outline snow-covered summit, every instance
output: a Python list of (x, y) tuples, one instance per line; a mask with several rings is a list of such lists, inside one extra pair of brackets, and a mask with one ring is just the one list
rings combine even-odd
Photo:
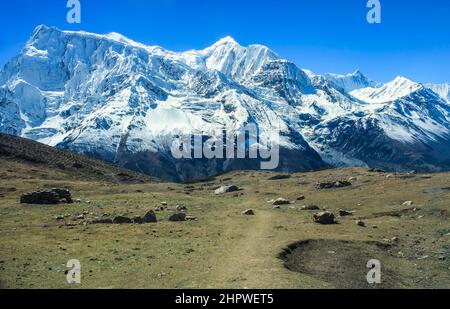
[(361, 100), (370, 103), (381, 103), (395, 101), (395, 100), (409, 95), (423, 88), (423, 85), (414, 82), (404, 77), (398, 76), (392, 81), (380, 87), (376, 88), (370, 87), (357, 90), (351, 92), (351, 96), (352, 95)]
[(325, 77), (334, 83), (336, 86), (341, 88), (347, 92), (350, 92), (358, 89), (370, 87), (376, 87), (377, 83), (366, 77), (361, 71), (357, 70), (353, 73), (347, 74), (345, 75), (329, 73), (325, 74)]

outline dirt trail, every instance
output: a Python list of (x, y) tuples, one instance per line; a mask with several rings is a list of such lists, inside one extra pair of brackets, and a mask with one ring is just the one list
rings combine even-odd
[(260, 288), (273, 285), (273, 272), (284, 271), (280, 266), (275, 254), (267, 243), (273, 233), (273, 218), (274, 214), (269, 211), (257, 211), (256, 216), (252, 217), (248, 225), (246, 235), (235, 244), (230, 250), (228, 254), (221, 259), (218, 264), (213, 273), (215, 285), (220, 284), (220, 287), (227, 288)]

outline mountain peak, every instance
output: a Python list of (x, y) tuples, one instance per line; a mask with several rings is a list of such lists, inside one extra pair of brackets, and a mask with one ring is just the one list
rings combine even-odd
[(389, 88), (394, 88), (399, 89), (397, 88), (407, 89), (411, 89), (420, 87), (420, 84), (412, 81), (409, 79), (405, 77), (401, 76), (397, 76), (394, 80), (386, 84), (386, 87)]
[(395, 79), (377, 88), (368, 88), (357, 90), (352, 92), (352, 95), (363, 101), (370, 103), (380, 103), (391, 102), (396, 100), (407, 96), (414, 92), (419, 90), (424, 87), (420, 84), (412, 81), (407, 78), (398, 75)]
[(223, 38), (218, 41), (214, 44), (215, 46), (220, 45), (228, 44), (239, 45), (234, 38), (230, 36), (227, 36)]

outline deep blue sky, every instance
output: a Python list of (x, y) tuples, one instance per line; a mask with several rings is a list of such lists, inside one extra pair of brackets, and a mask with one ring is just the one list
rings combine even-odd
[(132, 39), (151, 45), (159, 45), (172, 50), (200, 49), (208, 46), (224, 36), (231, 35), (242, 45), (257, 43), (267, 45), (281, 56), (290, 59), (303, 68), (307, 68), (319, 73), (329, 72), (346, 73), (359, 69), (372, 78), (382, 82), (390, 80), (399, 74), (420, 82), (450, 82), (450, 0), (380, 0), (382, 5), (382, 25), (371, 25), (366, 22), (366, 0), (162, 0), (80, 0), (82, 7), (82, 24), (72, 25), (66, 23), (66, 0), (0, 0), (0, 67), (19, 51), (37, 25), (42, 24), (52, 25), (65, 30), (83, 30), (99, 33), (119, 32)]

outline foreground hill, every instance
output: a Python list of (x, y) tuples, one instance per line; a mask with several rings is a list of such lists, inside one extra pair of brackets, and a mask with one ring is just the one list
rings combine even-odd
[[(50, 179), (47, 174), (35, 173), (29, 169), (29, 163), (10, 161), (17, 165), (0, 164), (0, 184), (0, 286), (10, 288), (303, 288), (450, 288), (450, 229), (449, 222), (450, 174), (388, 174), (356, 169), (347, 169), (285, 175), (257, 172), (239, 172), (223, 175), (204, 182), (187, 185), (162, 183), (123, 184), (81, 180), (74, 174), (65, 174), (65, 178)], [(39, 206), (19, 204), (20, 193), (47, 186), (69, 188), (77, 203), (70, 205)], [(339, 209), (353, 211), (353, 216), (337, 217), (338, 225), (318, 225), (311, 219), (317, 211), (302, 210), (303, 205), (315, 205), (338, 215)], [(142, 216), (153, 209), (159, 222), (147, 224), (91, 224), (96, 217), (105, 218)], [(65, 264), (70, 259), (78, 259), (82, 266), (82, 283), (78, 286), (67, 285)], [(382, 265), (382, 285), (370, 286), (366, 282), (367, 261), (378, 258)], [(332, 182), (337, 180), (350, 181), (352, 185), (338, 189), (316, 189), (316, 182)], [(182, 208), (191, 220), (182, 222), (169, 222), (168, 217)], [(240, 191), (219, 195), (214, 194), (218, 187), (231, 184), (241, 187)], [(275, 208), (268, 201), (281, 197), (294, 203)], [(253, 209), (255, 216), (241, 215), (246, 209)], [(365, 228), (355, 223), (361, 219)]]
[(26, 139), (9, 135), (0, 132), (0, 161), (3, 168), (3, 172), (12, 178), (30, 177), (34, 173), (46, 174), (49, 180), (59, 180), (63, 179), (74, 180), (98, 180), (110, 182), (124, 182), (139, 183), (156, 181), (148, 176), (141, 174), (97, 160), (91, 159), (75, 153), (60, 150)]

